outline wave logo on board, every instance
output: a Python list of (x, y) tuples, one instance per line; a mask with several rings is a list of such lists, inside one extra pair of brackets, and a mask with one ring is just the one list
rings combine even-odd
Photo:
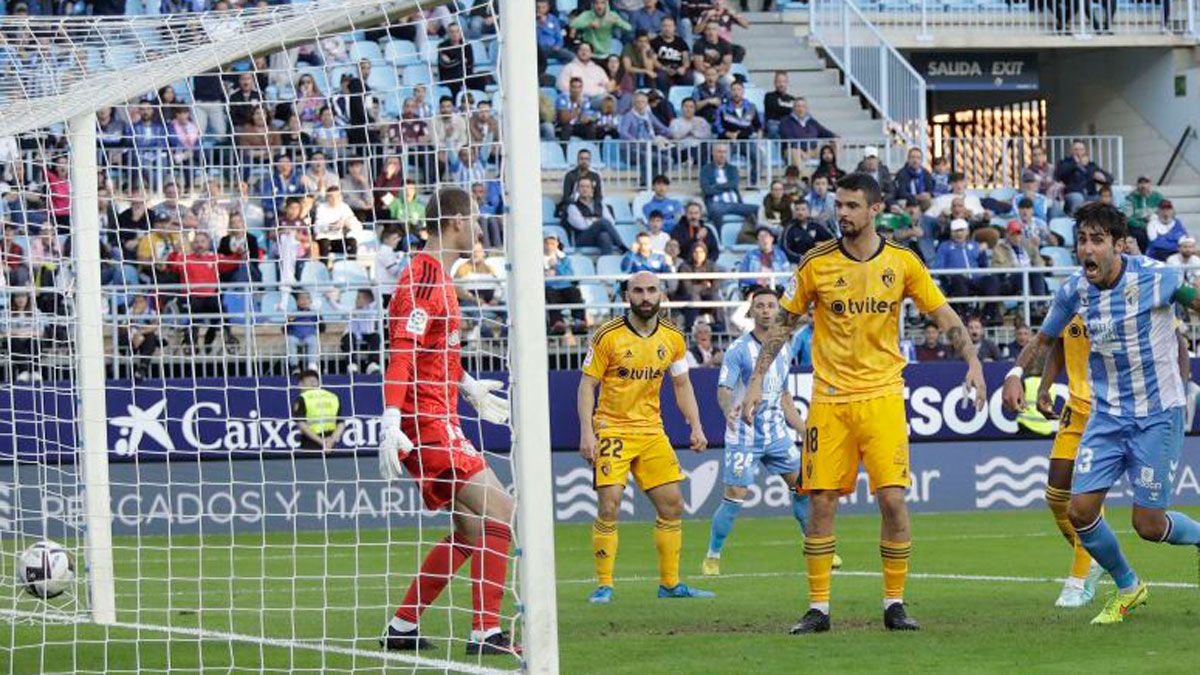
[(1049, 464), (1049, 458), (1044, 456), (1034, 456), (1023, 462), (1015, 462), (1007, 457), (999, 456), (974, 466), (975, 476), (975, 508), (985, 509), (999, 504), (1016, 508), (1025, 507), (1038, 500), (1043, 499)]

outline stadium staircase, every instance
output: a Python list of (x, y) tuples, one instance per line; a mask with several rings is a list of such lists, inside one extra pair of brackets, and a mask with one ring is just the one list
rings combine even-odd
[(804, 15), (797, 13), (752, 12), (745, 15), (750, 23), (750, 28), (735, 35), (736, 40), (748, 47), (744, 63), (754, 84), (768, 92), (773, 89), (773, 75), (776, 70), (788, 71), (790, 92), (807, 98), (812, 116), (840, 136), (848, 138), (866, 138), (879, 137), (882, 133), (882, 122), (872, 117), (872, 112), (865, 108), (858, 97), (849, 95), (840, 80), (840, 73), (837, 68), (829, 67), (807, 43), (808, 24), (795, 22)]

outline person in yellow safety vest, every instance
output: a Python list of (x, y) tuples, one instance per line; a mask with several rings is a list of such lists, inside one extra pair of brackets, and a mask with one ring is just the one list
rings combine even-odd
[(1017, 421), (1019, 425), (1039, 435), (1048, 436), (1056, 430), (1057, 420), (1047, 420), (1037, 408), (1038, 394), (1041, 381), (1041, 376), (1026, 377), (1024, 383), (1024, 392), (1027, 408), (1017, 416)]
[(305, 370), (297, 377), (301, 392), (293, 404), (292, 413), (300, 431), (300, 448), (329, 452), (338, 444), (345, 429), (345, 423), (339, 419), (340, 401), (337, 395), (320, 387), (320, 374), (314, 370)]

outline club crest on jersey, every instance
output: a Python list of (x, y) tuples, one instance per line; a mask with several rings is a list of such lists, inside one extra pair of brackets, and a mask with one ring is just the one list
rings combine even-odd
[(447, 345), (450, 347), (454, 347), (459, 345), (461, 338), (459, 330), (453, 330), (447, 338)]
[(665, 345), (659, 345), (657, 351), (657, 356), (659, 360), (666, 360), (667, 356), (667, 351)]
[(894, 270), (889, 267), (884, 270), (881, 277), (882, 282), (889, 290), (894, 284), (896, 279)]
[(1138, 285), (1135, 283), (1128, 283), (1123, 291), (1123, 297), (1127, 303), (1133, 303), (1138, 294)]
[(784, 292), (784, 298), (787, 300), (791, 300), (794, 296), (797, 289), (797, 279), (795, 273), (790, 277)]
[(406, 332), (412, 335), (419, 336), (423, 336), (427, 330), (429, 317), (427, 311), (416, 307), (410, 314), (406, 322), (405, 327)]

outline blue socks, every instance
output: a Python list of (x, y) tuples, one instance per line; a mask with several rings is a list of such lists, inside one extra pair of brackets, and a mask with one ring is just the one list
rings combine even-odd
[(1200, 545), (1200, 523), (1185, 514), (1173, 511), (1166, 512), (1167, 529), (1162, 541), (1175, 545)]
[(708, 557), (719, 557), (726, 539), (732, 530), (735, 521), (743, 505), (742, 500), (737, 500), (724, 497), (713, 516), (710, 535)]
[(793, 491), (791, 494), (792, 506), (792, 514), (799, 524), (803, 534), (807, 532), (808, 522), (809, 500), (808, 495), (802, 495)]
[(1076, 530), (1082, 544), (1087, 551), (1111, 576), (1121, 592), (1128, 592), (1137, 586), (1138, 578), (1121, 551), (1120, 546), (1115, 534), (1101, 515), (1091, 524)]

